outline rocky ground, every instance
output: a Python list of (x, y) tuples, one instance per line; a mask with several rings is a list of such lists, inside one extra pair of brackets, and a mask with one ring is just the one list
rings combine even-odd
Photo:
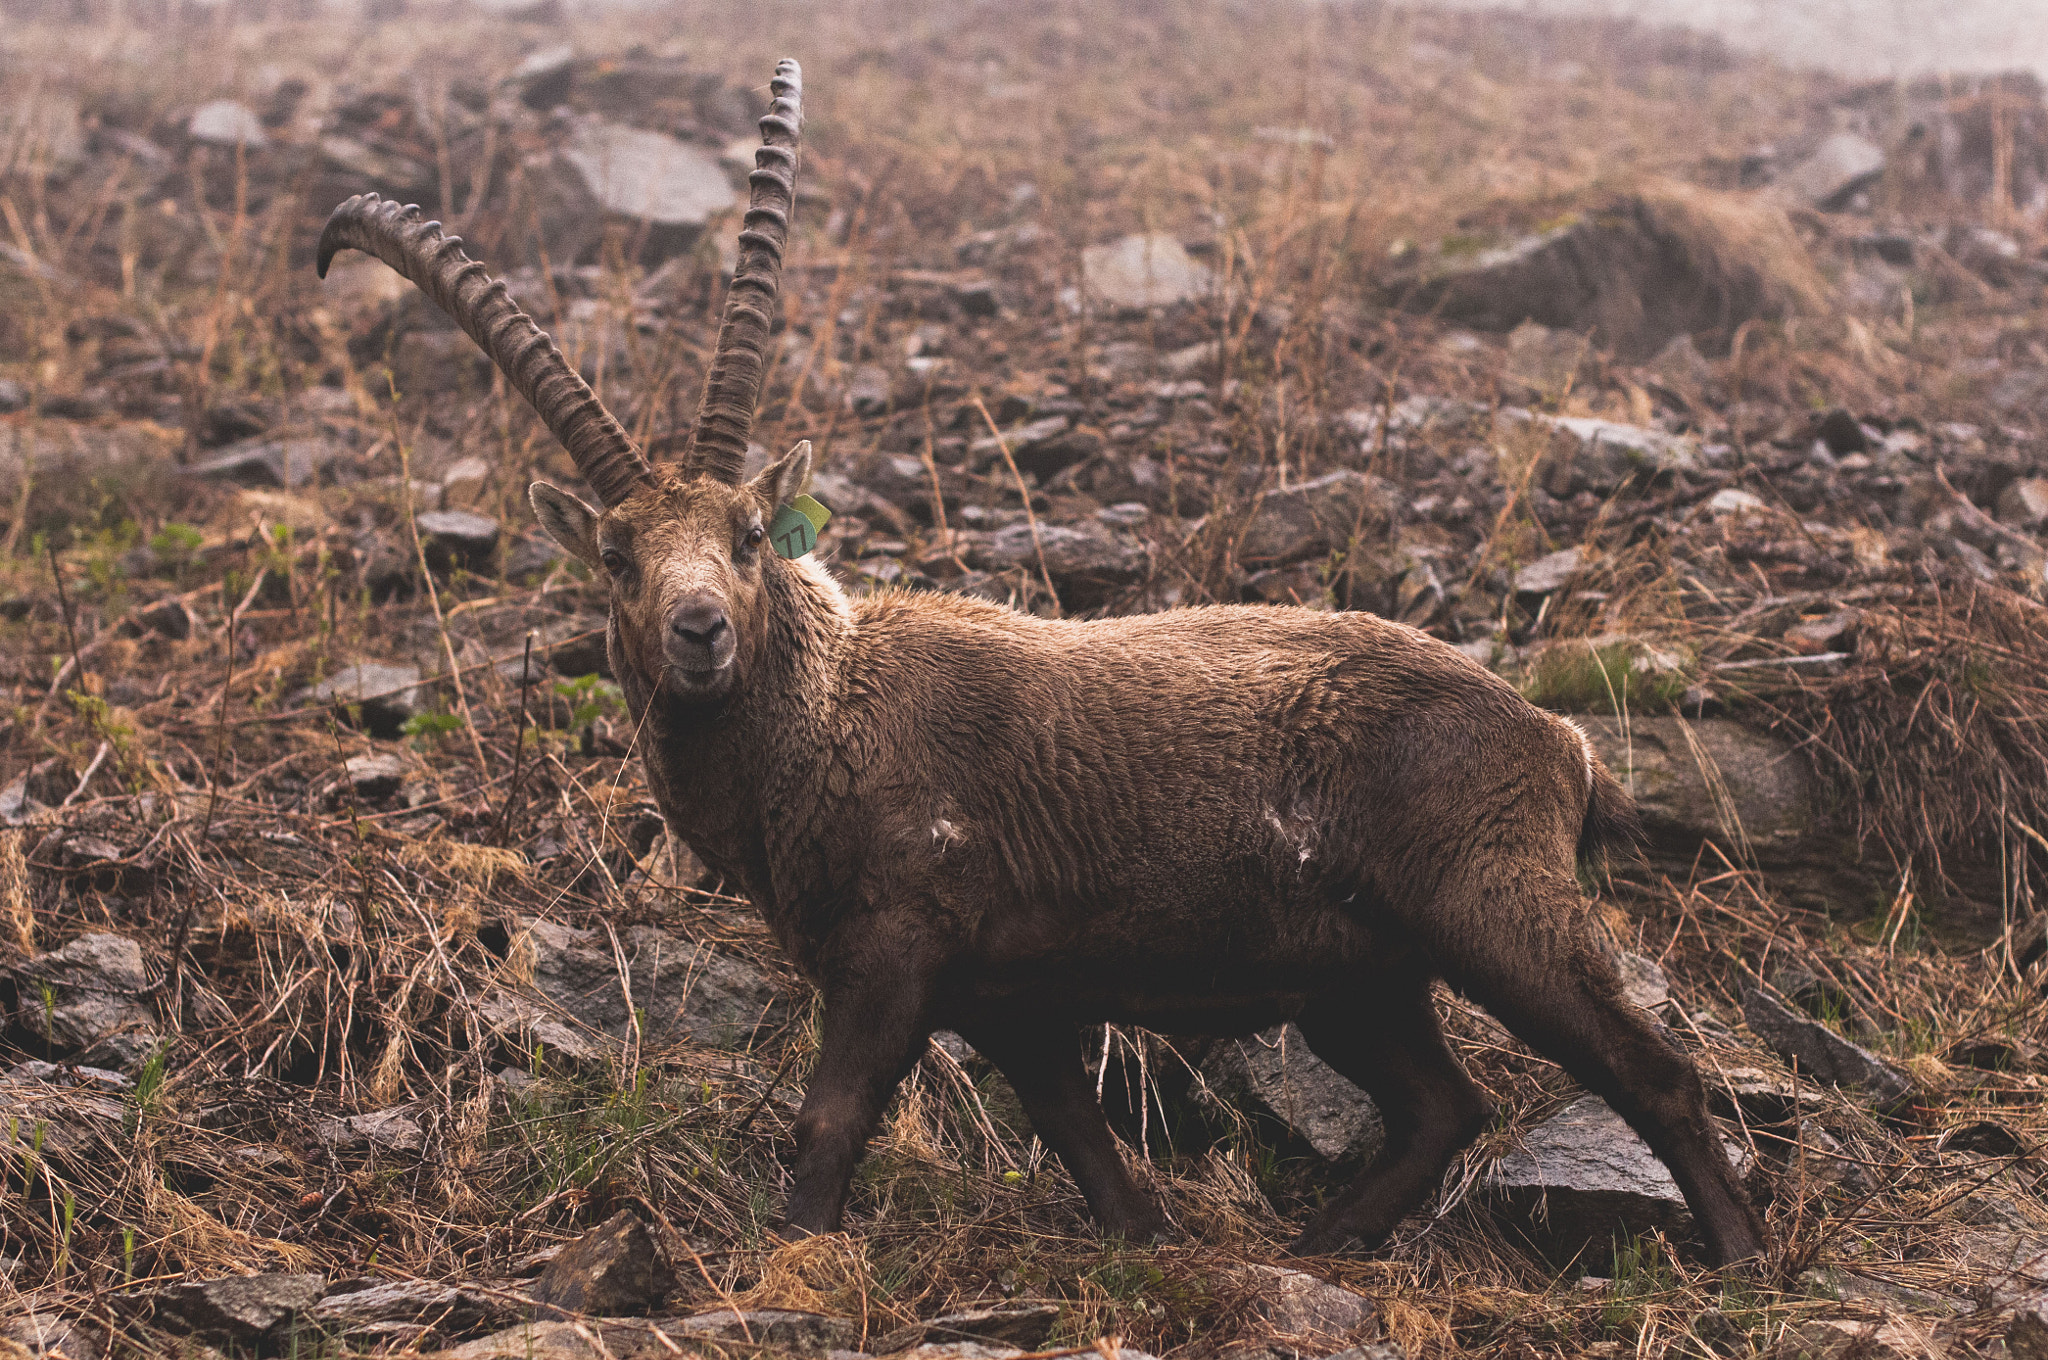
[[(1676, 31), (1385, 9), (1017, 5), (732, 13), (689, 3), (627, 20), (383, 6), (349, 21), (226, 8), (201, 20), (13, 3), (0, 34), (0, 922), (0, 1355), (202, 1354), (1214, 1356), (2048, 1356), (2047, 1023), (2041, 872), (2048, 867), (2048, 251), (2048, 110), (2027, 77), (1870, 85), (1784, 71)], [(907, 1084), (857, 1182), (850, 1233), (785, 1245), (771, 1231), (812, 1041), (812, 1001), (742, 902), (665, 840), (602, 656), (603, 596), (532, 527), (523, 487), (569, 465), (461, 335), (380, 264), (350, 256), (317, 283), (310, 252), (327, 210), (360, 190), (423, 203), (493, 265), (657, 457), (694, 410), (764, 74), (785, 51), (806, 61), (811, 126), (757, 457), (808, 436), (823, 455), (814, 494), (835, 512), (819, 550), (851, 590), (956, 590), (1075, 616), (1239, 599), (1380, 612), (1437, 634), (1584, 723), (1644, 806), (1651, 845), (1598, 879), (1632, 992), (1696, 1055), (1776, 1248), (1740, 1279), (1705, 1271), (1671, 1180), (1612, 1114), (1456, 997), (1442, 999), (1458, 1048), (1503, 1114), (1383, 1253), (1285, 1262), (1290, 1230), (1378, 1146), (1378, 1113), (1284, 1029), (1225, 1043), (1113, 1030), (1088, 1039), (1107, 1105), (1180, 1232), (1159, 1248), (1101, 1243), (997, 1075), (944, 1035)]]

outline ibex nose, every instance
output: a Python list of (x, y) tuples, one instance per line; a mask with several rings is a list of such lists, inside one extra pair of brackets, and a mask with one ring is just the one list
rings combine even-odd
[(701, 594), (686, 597), (673, 608), (668, 618), (668, 635), (664, 649), (671, 662), (687, 670), (715, 670), (725, 665), (734, 651), (734, 635), (723, 603), (714, 596)]

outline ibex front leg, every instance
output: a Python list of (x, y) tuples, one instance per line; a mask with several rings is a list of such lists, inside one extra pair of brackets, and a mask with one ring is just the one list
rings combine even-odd
[(838, 960), (838, 974), (824, 989), (824, 1010), (819, 1060), (796, 1121), (797, 1159), (784, 1221), (793, 1235), (838, 1231), (850, 1178), (896, 1086), (924, 1050), (931, 1031), (927, 1015), (930, 973), (916, 951), (870, 939), (857, 957)]

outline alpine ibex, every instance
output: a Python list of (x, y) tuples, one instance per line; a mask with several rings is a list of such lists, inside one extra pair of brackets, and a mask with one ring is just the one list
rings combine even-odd
[(734, 272), (698, 417), (679, 467), (654, 469), (553, 344), (439, 225), (367, 194), (337, 208), (318, 245), (320, 271), (342, 247), (372, 252), (420, 286), (485, 349), (570, 453), (603, 509), (539, 481), (530, 498), (547, 532), (610, 585), (609, 657), (639, 731), (648, 780), (671, 829), (714, 871), (742, 886), (825, 1002), (821, 1053), (800, 1113), (788, 1227), (806, 1234), (838, 1228), (851, 1174), (893, 1090), (939, 1027), (957, 1031), (1001, 1070), (1109, 1233), (1147, 1238), (1166, 1222), (1131, 1174), (1086, 1079), (1077, 1031), (1107, 1021), (1181, 1034), (1242, 1035), (1293, 1018), (1317, 1054), (1373, 1095), (1387, 1125), (1384, 1152), (1298, 1238), (1303, 1253), (1381, 1241), (1485, 1125), (1490, 1105), (1447, 1048), (1430, 995), (1443, 976), (1614, 1106), (1671, 1168), (1716, 1259), (1760, 1253), (1763, 1233), (1720, 1147), (1694, 1067), (1656, 1022), (1627, 1002), (1575, 878), (1575, 859), (1630, 831), (1632, 805), (1579, 733), (1446, 644), (1372, 615), (1233, 605), (1091, 621), (1046, 620), (966, 597), (890, 590), (851, 600), (810, 555), (781, 556), (763, 539), (812, 469), (807, 441), (747, 481), (742, 476), (793, 202), (802, 101), (798, 64), (777, 65)]

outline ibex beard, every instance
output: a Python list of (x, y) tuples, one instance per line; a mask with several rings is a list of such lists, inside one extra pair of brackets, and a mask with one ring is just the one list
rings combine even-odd
[(851, 602), (815, 559), (778, 557), (765, 533), (811, 472), (807, 442), (747, 480), (745, 459), (793, 194), (801, 73), (779, 64), (736, 271), (698, 418), (678, 468), (657, 472), (540, 331), (438, 225), (368, 195), (341, 205), (321, 239), (320, 268), (343, 246), (371, 250), (427, 290), (490, 353), (570, 452), (601, 506), (538, 482), (531, 497), (547, 532), (610, 587), (609, 658), (635, 720), (648, 780), (671, 829), (716, 873), (744, 890), (824, 1001), (821, 1050), (799, 1115), (789, 1229), (837, 1230), (853, 1170), (892, 1093), (938, 1028), (957, 1030), (1001, 1071), (1108, 1233), (1143, 1239), (1166, 1231), (1165, 1214), (1140, 1187), (1092, 1092), (1078, 1042), (1082, 1026), (1126, 1022), (1173, 1034), (1239, 1036), (1291, 1018), (1316, 1054), (1373, 1096), (1386, 1126), (1384, 1149), (1293, 1244), (1306, 1253), (1383, 1240), (1490, 1118), (1490, 1105), (1447, 1047), (1431, 995), (1444, 978), (1614, 1106), (1671, 1170), (1716, 1261), (1760, 1255), (1764, 1233), (1723, 1152), (1694, 1066), (1660, 1023), (1630, 1003), (1574, 873), (1579, 859), (1631, 833), (1631, 803), (1579, 733), (1443, 642), (1369, 615), (1233, 605), (1087, 622), (1046, 620), (959, 596), (884, 591)]

